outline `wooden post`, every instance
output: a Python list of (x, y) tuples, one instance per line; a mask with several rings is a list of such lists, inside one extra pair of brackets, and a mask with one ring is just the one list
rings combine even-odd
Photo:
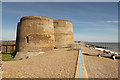
[(6, 55), (7, 53), (7, 44), (6, 46)]
[(11, 46), (9, 46), (10, 48), (10, 54), (11, 52)]
[(14, 45), (12, 45), (12, 52), (14, 52)]

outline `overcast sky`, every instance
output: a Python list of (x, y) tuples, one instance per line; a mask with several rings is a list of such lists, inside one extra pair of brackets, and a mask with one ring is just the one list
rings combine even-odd
[(16, 38), (16, 34), (17, 24), (22, 16), (46, 16), (55, 19), (63, 19), (67, 20), (72, 21), (73, 25), (74, 33), (74, 40), (86, 41), (90, 41), (109, 42), (117, 42), (118, 40), (118, 3), (116, 2), (58, 2), (45, 2), (47, 3), (39, 2), (10, 2), (3, 2), (2, 5), (2, 40), (15, 40)]

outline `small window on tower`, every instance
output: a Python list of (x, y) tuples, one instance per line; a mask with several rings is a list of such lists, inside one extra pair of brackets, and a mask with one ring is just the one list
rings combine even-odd
[(27, 35), (26, 39), (27, 37), (27, 43), (29, 43), (29, 37)]

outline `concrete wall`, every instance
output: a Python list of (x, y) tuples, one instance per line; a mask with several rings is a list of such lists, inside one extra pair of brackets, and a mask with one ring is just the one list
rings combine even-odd
[(13, 58), (16, 60), (20, 60), (30, 58), (34, 56), (36, 56), (40, 54), (43, 54), (45, 52), (17, 52), (16, 56)]
[(17, 35), (19, 36), (17, 40), (18, 40), (17, 51), (20, 52), (37, 52), (49, 50), (54, 48), (55, 44), (54, 34), (53, 19), (47, 17), (39, 16), (28, 16), (21, 18), (20, 23), (20, 33), (19, 31), (19, 27), (18, 30), (19, 34)]
[(54, 31), (55, 39), (55, 45), (57, 48), (66, 47), (70, 44), (73, 44), (74, 43), (73, 36), (73, 26), (72, 22), (64, 20), (54, 20), (54, 29), (55, 33)]

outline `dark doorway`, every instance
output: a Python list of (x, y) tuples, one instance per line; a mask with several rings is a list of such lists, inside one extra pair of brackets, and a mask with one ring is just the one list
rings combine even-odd
[(29, 37), (27, 35), (26, 39), (27, 37), (27, 43), (29, 43)]

